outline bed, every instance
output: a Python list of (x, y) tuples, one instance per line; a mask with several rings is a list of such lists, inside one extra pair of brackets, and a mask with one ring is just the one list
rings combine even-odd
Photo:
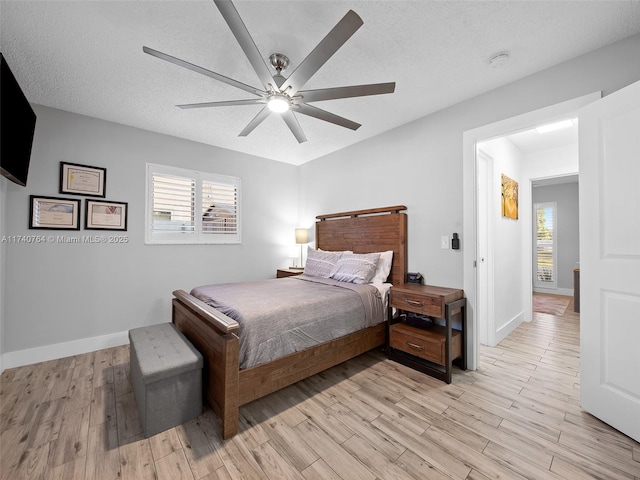
[[(387, 328), (385, 322), (363, 327), (356, 331), (283, 356), (242, 369), (239, 333), (242, 327), (235, 319), (183, 290), (175, 290), (172, 305), (172, 321), (201, 353), (204, 359), (203, 378), (204, 396), (221, 420), (223, 438), (230, 438), (238, 432), (239, 407), (248, 403), (386, 343)], [(316, 248), (327, 251), (351, 251), (358, 254), (393, 250), (393, 259), (388, 281), (394, 285), (404, 283), (407, 267), (407, 219), (405, 206), (388, 207), (316, 216), (315, 228)], [(286, 278), (272, 281), (281, 282), (286, 281), (304, 283), (302, 279)]]

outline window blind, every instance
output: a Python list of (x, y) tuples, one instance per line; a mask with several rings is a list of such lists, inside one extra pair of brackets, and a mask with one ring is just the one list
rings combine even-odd
[(555, 262), (556, 254), (556, 208), (554, 203), (544, 203), (542, 204), (536, 204), (536, 227), (535, 231), (536, 255), (536, 284), (542, 286), (556, 285), (556, 266)]
[(235, 185), (208, 182), (204, 181), (202, 187), (202, 233), (207, 235), (212, 234), (236, 234), (238, 229), (238, 214), (237, 207), (238, 191)]
[(152, 164), (147, 164), (146, 243), (240, 243), (240, 182), (239, 178)]
[(153, 205), (152, 232), (172, 232), (193, 233), (195, 229), (195, 220), (194, 215), (196, 186), (195, 179), (170, 176), (156, 173), (152, 175), (152, 193)]

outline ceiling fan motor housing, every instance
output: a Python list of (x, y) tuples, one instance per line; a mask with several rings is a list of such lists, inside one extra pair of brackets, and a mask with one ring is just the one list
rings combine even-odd
[(273, 68), (279, 73), (280, 73), (288, 67), (289, 61), (288, 57), (283, 54), (279, 53), (275, 53), (270, 55), (269, 60)]

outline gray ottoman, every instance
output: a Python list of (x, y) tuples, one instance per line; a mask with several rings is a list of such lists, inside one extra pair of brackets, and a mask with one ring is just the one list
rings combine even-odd
[(129, 330), (130, 350), (130, 375), (137, 406), (145, 437), (149, 437), (199, 416), (202, 412), (202, 356), (171, 322)]

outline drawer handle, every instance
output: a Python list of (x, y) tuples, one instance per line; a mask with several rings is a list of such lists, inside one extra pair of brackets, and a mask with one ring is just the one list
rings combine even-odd
[(409, 346), (411, 348), (417, 350), (424, 351), (425, 349), (426, 348), (422, 345), (419, 345), (412, 343), (408, 341), (405, 341), (405, 344)]
[(406, 302), (411, 305), (416, 306), (420, 306), (420, 307), (424, 306), (424, 302), (411, 300), (407, 299), (406, 298)]

